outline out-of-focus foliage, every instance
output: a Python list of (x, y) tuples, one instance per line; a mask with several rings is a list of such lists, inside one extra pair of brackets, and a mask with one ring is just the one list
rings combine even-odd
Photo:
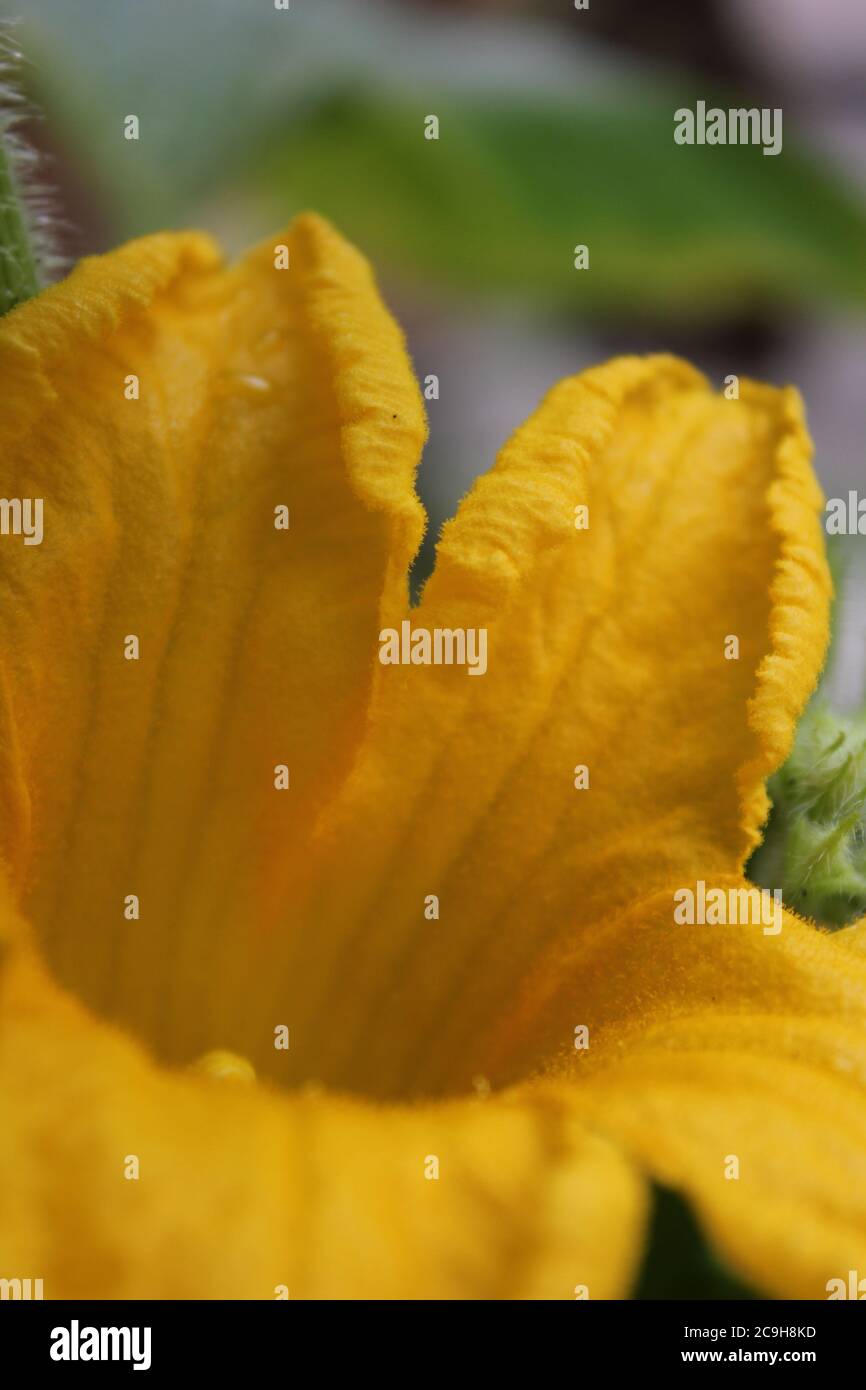
[(687, 1198), (674, 1190), (653, 1183), (650, 1221), (643, 1262), (630, 1297), (643, 1300), (755, 1300), (763, 1296), (729, 1270), (713, 1251)]
[[(381, 0), (292, 0), (289, 11), (275, 11), (272, 0), (0, 0), (0, 14), (19, 19), (18, 35), (30, 61), (30, 89), (46, 111), (64, 157), (76, 159), (90, 176), (99, 178), (123, 233), (141, 232), (176, 221), (195, 201), (233, 184), (266, 144), (291, 134), (299, 120), (350, 82), (373, 91), (421, 95), (433, 85), (458, 93), (557, 91), (598, 97), (620, 71), (615, 63), (594, 49), (582, 62), (534, 24), (472, 20), (453, 14), (440, 18), (419, 16)], [(138, 143), (123, 140), (123, 118), (130, 113), (139, 115), (143, 132)]]
[[(783, 155), (764, 157), (759, 147), (679, 147), (673, 141), (673, 111), (700, 98), (728, 105), (728, 96), (693, 90), (694, 78), (649, 82), (582, 39), (572, 47), (556, 43), (548, 29), (501, 16), (495, 21), (422, 15), (365, 0), (295, 3), (290, 10), (222, 0), (29, 0), (20, 37), (32, 62), (30, 89), (48, 112), (56, 142), (100, 198), (116, 238), (207, 218), (222, 199), (242, 208), (242, 236), (261, 235), (307, 204), (331, 216), (376, 259), (427, 285), (509, 293), (554, 306), (719, 316), (768, 303), (824, 297), (862, 305), (866, 291), (866, 215), (854, 195), (793, 149), (796, 133), (786, 130)], [(123, 119), (132, 113), (141, 119), (140, 141), (123, 139)], [(589, 246), (590, 273), (573, 269), (574, 246)], [(440, 140), (424, 139), (424, 116), (440, 116)]]
[[(423, 140), (423, 110), (418, 104), (358, 94), (338, 99), (287, 129), (264, 164), (266, 187), (288, 190), (291, 204), (308, 201), (393, 266), (467, 287), (503, 289), (585, 309), (660, 310), (684, 315), (734, 312), (788, 299), (828, 297), (866, 302), (866, 218), (847, 194), (801, 156), (763, 157), (760, 147), (678, 147), (672, 140), (674, 98), (624, 109), (573, 107), (538, 100), (433, 100), (429, 109), (442, 113), (439, 141)], [(589, 247), (590, 273), (574, 270), (574, 245)]]

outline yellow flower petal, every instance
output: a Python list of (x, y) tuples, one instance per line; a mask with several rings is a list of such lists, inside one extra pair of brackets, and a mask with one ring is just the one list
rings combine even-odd
[[(827, 1281), (866, 1263), (866, 961), (787, 912), (778, 935), (764, 935), (761, 926), (685, 926), (672, 923), (672, 894), (665, 893), (623, 915), (558, 963), (558, 991), (543, 990), (525, 1001), (522, 1029), (533, 1017), (550, 1047), (571, 1058), (554, 1069), (575, 1079), (574, 1109), (594, 1130), (621, 1144), (634, 1162), (658, 1180), (684, 1192), (693, 1203), (711, 1240), (731, 1266), (763, 1293), (788, 1298), (827, 1298)], [(589, 1048), (577, 1052), (570, 1041), (579, 1023), (589, 1028)], [(515, 1046), (503, 1028), (500, 1045)]]
[[(378, 629), (406, 604), (406, 572), (424, 523), (412, 483), (425, 429), (423, 408), (399, 330), (381, 305), (366, 262), (318, 218), (307, 217), (227, 271), (206, 237), (158, 235), (80, 265), (67, 280), (0, 321), (0, 452), (10, 493), (44, 500), (44, 541), (30, 546), (9, 535), (0, 541), (0, 848), (56, 971), (92, 1004), (117, 1012), (185, 1061), (227, 1040), (211, 1032), (204, 1000), (238, 980), (238, 951), (246, 962), (257, 920), (249, 910), (250, 889), (301, 855), (313, 814), (343, 777), (365, 717)], [(278, 507), (289, 508), (289, 530), (275, 528)], [(289, 791), (276, 789), (279, 765), (288, 767)], [(285, 244), (290, 268), (276, 268)]]
[[(828, 935), (780, 907), (780, 931), (766, 909), (767, 921), (754, 925), (683, 925), (674, 920), (675, 892), (693, 882), (669, 886), (599, 925), (590, 933), (577, 933), (536, 960), (523, 981), (516, 1006), (494, 1023), (486, 1037), (478, 1041), (477, 1064), (489, 1073), (510, 1075), (520, 1070), (527, 1052), (547, 1058), (572, 1050), (573, 1027), (581, 1023), (589, 1027), (593, 1040), (590, 1058), (607, 1060), (655, 1027), (664, 1028), (673, 1018), (693, 1016), (711, 1008), (745, 1015), (821, 1016), (855, 1025), (866, 1016), (866, 965), (853, 947), (844, 948), (852, 929)], [(756, 887), (740, 878), (719, 876), (706, 887), (752, 896), (752, 908), (736, 906), (742, 917), (748, 909), (757, 916)]]
[[(671, 358), (621, 359), (559, 385), (504, 449), (493, 472), (480, 480), (442, 536), (437, 565), (419, 608), (408, 615), (414, 628), (488, 628), (488, 671), (474, 678), (457, 666), (381, 666), (369, 737), (346, 790), (328, 815), (302, 897), (296, 886), (278, 919), (290, 946), (274, 977), (289, 980), (289, 1009), (306, 1046), (295, 1061), (328, 1081), (398, 1094), (461, 1085), (477, 1069), (474, 1042), (510, 1007), (529, 968), (550, 946), (666, 882), (738, 871), (753, 846), (767, 806), (762, 779), (784, 756), (823, 659), (830, 587), (818, 517), (821, 497), (809, 464), (810, 446), (797, 393), (742, 382), (738, 401), (714, 395), (696, 371)], [(589, 529), (575, 529), (575, 507), (588, 506)], [(588, 767), (589, 789), (575, 789), (575, 768)], [(438, 898), (438, 921), (424, 918), (431, 894)], [(725, 659), (729, 637), (738, 641), (738, 659)]]
[(402, 1109), (381, 1108), (313, 1093), (282, 1097), (265, 1089), (219, 1084), (156, 1070), (137, 1048), (49, 985), (34, 961), (19, 950), (0, 977), (0, 1267), (5, 1277), (42, 1277), (46, 1298), (252, 1298), (484, 1298), (572, 1298), (581, 1284), (592, 1298), (623, 1297), (631, 1286), (645, 1222), (646, 1194), (638, 1176), (610, 1145), (572, 1121), (568, 1093), (540, 1087), (493, 1098)]
[(851, 924), (846, 928), (834, 933), (833, 940), (841, 946), (866, 954), (866, 917)]
[(847, 1279), (849, 1269), (863, 1270), (866, 1259), (866, 1061), (861, 1020), (856, 1028), (826, 1021), (734, 1016), (707, 1024), (678, 1025), (656, 1039), (645, 1055), (631, 1053), (614, 1074), (599, 1076), (580, 1114), (610, 1138), (618, 1138), (634, 1161), (645, 1166), (658, 1180), (682, 1190), (693, 1202), (713, 1245), (734, 1269), (771, 1297), (826, 1298), (830, 1279)]
[[(405, 610), (405, 571), (422, 525), (411, 482), (423, 433), (421, 404), (400, 340), (359, 259), (320, 222), (305, 218), (286, 236), (291, 270), (277, 271), (272, 245), (225, 272), (205, 238), (160, 236), (93, 263), (0, 324), (0, 379), (15, 388), (0, 433), (18, 495), (45, 498), (45, 543), (0, 551), (0, 847), (53, 966), (88, 1000), (208, 1074), (167, 1073), (50, 982), (22, 932), (0, 917), (0, 1264), (60, 1297), (405, 1297), (622, 1296), (634, 1275), (647, 1202), (639, 1167), (689, 1192), (729, 1260), (763, 1289), (817, 1298), (866, 1253), (865, 968), (855, 943), (831, 943), (788, 916), (780, 938), (749, 928), (675, 928), (667, 884), (741, 868), (767, 809), (762, 778), (782, 759), (823, 657), (829, 587), (798, 397), (744, 383), (739, 402), (714, 397), (696, 372), (670, 359), (624, 360), (560, 386), (510, 444), (448, 529), (421, 609)], [(532, 1058), (553, 1057), (568, 1076), (480, 1099), (394, 1109), (300, 1093), (280, 1097), (252, 1080), (253, 1067), (289, 1081), (313, 1076), (378, 1093), (437, 1091), (519, 1075)], [(458, 668), (375, 668), (377, 630), (406, 617), (415, 627), (489, 628), (489, 672), (475, 680)], [(273, 787), (277, 763), (291, 765), (291, 796)], [(293, 531), (274, 531), (275, 506), (291, 508)], [(575, 1025), (590, 1028), (590, 1052), (573, 1053)], [(273, 1049), (273, 1028), (291, 1027), (291, 1051)], [(574, 765), (589, 767), (590, 789), (574, 789)], [(138, 661), (123, 660), (130, 633), (142, 644)]]

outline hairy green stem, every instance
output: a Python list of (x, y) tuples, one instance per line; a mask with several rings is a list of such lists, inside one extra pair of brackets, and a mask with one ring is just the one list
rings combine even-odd
[(21, 133), (22, 121), (32, 114), (21, 90), (22, 55), (15, 41), (16, 26), (12, 21), (0, 19), (0, 316), (39, 292), (45, 281), (44, 274), (51, 250), (47, 235), (51, 210), (40, 177), (40, 159)]
[(36, 294), (40, 288), (36, 257), (31, 242), (22, 200), (15, 179), (7, 136), (4, 131), (0, 138), (0, 313), (5, 313), (20, 303)]

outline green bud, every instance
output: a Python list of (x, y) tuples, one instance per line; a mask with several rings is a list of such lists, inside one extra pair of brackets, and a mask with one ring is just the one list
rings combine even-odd
[(866, 721), (864, 629), (863, 620), (866, 591), (866, 546), (859, 536), (830, 539), (828, 550), (837, 597), (833, 608), (831, 646), (819, 689), (801, 720), (788, 761), (767, 783), (772, 809), (762, 846), (754, 853), (747, 872), (758, 886), (781, 889), (786, 906), (823, 926), (838, 929), (866, 915)]
[(769, 781), (768, 790), (773, 806), (765, 843), (752, 862), (751, 875), (764, 887), (782, 887), (784, 903), (798, 913), (831, 927), (840, 927), (866, 914), (866, 719), (863, 715), (847, 716), (835, 714), (823, 700), (810, 707), (800, 725), (792, 752), (784, 767)]

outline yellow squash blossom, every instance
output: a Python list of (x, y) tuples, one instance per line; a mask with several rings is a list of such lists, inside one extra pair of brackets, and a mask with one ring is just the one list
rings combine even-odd
[[(43, 1278), (46, 1298), (513, 1297), (628, 1297), (645, 1243), (650, 1179), (682, 1190), (728, 1265), (767, 1294), (825, 1298), (827, 1281), (866, 1264), (866, 971), (857, 927), (830, 937), (787, 912), (776, 936), (756, 926), (676, 926), (672, 895), (698, 881), (735, 888), (767, 814), (765, 778), (784, 758), (824, 657), (829, 590), (808, 441), (796, 393), (743, 383), (738, 401), (717, 397), (694, 369), (670, 357), (624, 358), (561, 383), (512, 439), (445, 529), (420, 606), (408, 609), (407, 572), (425, 523), (412, 483), (425, 435), (424, 411), (400, 333), (381, 304), (365, 262), (322, 221), (307, 215), (273, 243), (228, 270), (206, 236), (159, 234), (93, 260), (0, 321), (0, 492), (45, 502), (42, 544), (0, 536), (0, 1277)], [(409, 620), (414, 628), (488, 631), (488, 671), (476, 680), (458, 665), (382, 665), (378, 635)]]

